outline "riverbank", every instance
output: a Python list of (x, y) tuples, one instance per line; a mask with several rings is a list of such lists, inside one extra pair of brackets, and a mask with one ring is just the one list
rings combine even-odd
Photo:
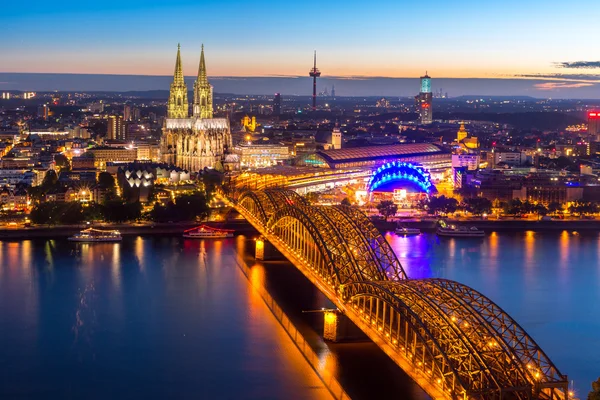
[[(200, 222), (179, 222), (177, 223), (143, 223), (113, 224), (101, 223), (103, 224), (93, 224), (93, 228), (109, 230), (118, 230), (122, 236), (153, 235), (180, 236), (184, 230), (200, 225)], [(90, 225), (80, 224), (81, 225), (39, 226), (0, 229), (0, 240), (18, 240), (34, 238), (52, 238), (67, 237), (91, 226)], [(252, 234), (256, 232), (250, 224), (243, 220), (233, 220), (224, 224), (212, 222), (205, 223), (208, 225), (232, 229), (237, 233)]]
[[(594, 220), (565, 220), (553, 221), (511, 220), (458, 220), (446, 219), (447, 223), (466, 226), (474, 226), (487, 232), (496, 231), (561, 231), (565, 230), (570, 231), (600, 231), (600, 221)], [(437, 227), (437, 220), (421, 220), (419, 221), (402, 221), (402, 225), (408, 227), (421, 229), (423, 231), (435, 231)], [(394, 230), (397, 222), (375, 221), (374, 225), (382, 232)]]
[[(581, 231), (585, 232), (600, 231), (600, 221), (593, 220), (543, 221), (519, 220), (446, 220), (450, 223), (468, 226), (474, 226), (487, 232), (498, 231), (510, 231), (514, 232), (523, 231)], [(199, 222), (179, 222), (172, 223), (93, 224), (94, 228), (120, 231), (123, 236), (155, 235), (180, 236), (184, 230), (199, 226)], [(18, 240), (34, 238), (41, 238), (68, 237), (88, 227), (88, 225), (73, 225), (69, 226), (38, 226), (0, 229), (0, 240)], [(208, 222), (207, 225), (225, 228), (234, 230), (237, 234), (256, 235), (257, 231), (246, 221), (236, 219), (224, 223)], [(422, 220), (420, 221), (403, 221), (402, 224), (407, 227), (417, 228), (425, 232), (435, 232), (437, 225), (437, 220)], [(375, 227), (381, 232), (394, 231), (396, 227), (396, 222), (374, 221)]]

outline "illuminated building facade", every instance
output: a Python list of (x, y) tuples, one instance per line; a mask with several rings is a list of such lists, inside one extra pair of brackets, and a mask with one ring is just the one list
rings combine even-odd
[(420, 77), (420, 92), (416, 99), (419, 115), (419, 120), (420, 124), (430, 124), (433, 122), (432, 115), (432, 100), (431, 77), (427, 75)]
[(280, 144), (268, 144), (264, 145), (258, 144), (239, 144), (233, 148), (233, 153), (238, 155), (241, 168), (259, 168), (272, 166), (281, 163), (290, 158), (290, 155), (288, 146)]
[(274, 97), (273, 104), (273, 115), (277, 116), (281, 115), (281, 95), (280, 93), (276, 93)]
[(590, 141), (600, 141), (600, 111), (592, 111), (588, 113), (588, 136)]
[(124, 122), (122, 116), (113, 116), (108, 116), (107, 133), (107, 138), (111, 140), (121, 140), (121, 141), (125, 140), (125, 127)]
[(178, 46), (174, 77), (170, 92), (167, 109), (167, 117), (164, 123), (161, 141), (161, 155), (163, 161), (189, 171), (198, 171), (206, 167), (213, 168), (221, 162), (227, 149), (231, 148), (231, 135), (229, 121), (225, 118), (213, 118), (213, 89), (208, 81), (203, 46), (201, 53), (198, 75), (194, 87), (192, 111), (192, 117), (189, 116), (189, 107), (187, 97), (187, 90), (182, 69), (180, 50)]
[(242, 118), (241, 123), (242, 127), (248, 132), (255, 132), (257, 125), (255, 116), (250, 117), (247, 115)]
[(466, 130), (464, 122), (462, 123), (461, 123), (460, 127), (457, 133), (457, 142), (462, 142), (466, 137), (467, 139), (468, 134), (467, 130)]

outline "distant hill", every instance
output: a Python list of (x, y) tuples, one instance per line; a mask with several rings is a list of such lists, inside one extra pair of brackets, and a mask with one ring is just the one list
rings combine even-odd
[(560, 130), (565, 128), (570, 125), (579, 124), (585, 122), (582, 118), (574, 115), (554, 112), (534, 112), (512, 113), (465, 113), (461, 112), (451, 113), (438, 112), (433, 114), (435, 119), (458, 119), (482, 121), (488, 121), (511, 125), (519, 129)]

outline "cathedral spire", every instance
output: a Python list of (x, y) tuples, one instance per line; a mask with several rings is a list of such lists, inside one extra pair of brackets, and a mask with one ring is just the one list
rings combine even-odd
[(202, 83), (200, 84), (208, 85), (207, 71), (206, 68), (204, 52), (204, 46), (202, 43), (201, 49), (201, 53), (199, 67), (197, 80)]
[(180, 44), (178, 44), (178, 48), (173, 81), (170, 88), (170, 94), (168, 102), (167, 117), (170, 118), (188, 118), (188, 111), (187, 88), (185, 84), (180, 52)]
[(209, 84), (208, 79), (205, 61), (204, 48), (203, 44), (201, 48), (201, 53), (197, 79), (194, 85), (194, 92), (193, 113), (194, 117), (205, 119), (208, 118), (213, 118), (213, 97), (212, 86)]
[(181, 58), (180, 51), (180, 44), (178, 43), (177, 55), (176, 60), (174, 75), (174, 83), (181, 84), (185, 83), (184, 82), (184, 78), (182, 68)]

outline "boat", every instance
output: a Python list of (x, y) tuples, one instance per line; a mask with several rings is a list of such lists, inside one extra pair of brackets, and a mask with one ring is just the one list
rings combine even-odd
[(122, 240), (122, 237), (119, 231), (113, 230), (103, 230), (92, 228), (88, 228), (68, 238), (69, 241), (82, 242), (117, 242)]
[(183, 238), (194, 239), (210, 239), (229, 238), (234, 236), (234, 230), (232, 230), (217, 228), (206, 225), (200, 225), (200, 226), (186, 230), (183, 234)]
[(477, 227), (471, 226), (471, 227), (449, 224), (448, 225), (444, 220), (440, 221), (436, 232), (438, 236), (445, 237), (453, 237), (476, 238), (481, 238), (485, 236), (485, 232)]
[(404, 226), (397, 226), (394, 232), (398, 235), (407, 236), (416, 235), (420, 235), (421, 233), (420, 229), (416, 228), (412, 228)]

